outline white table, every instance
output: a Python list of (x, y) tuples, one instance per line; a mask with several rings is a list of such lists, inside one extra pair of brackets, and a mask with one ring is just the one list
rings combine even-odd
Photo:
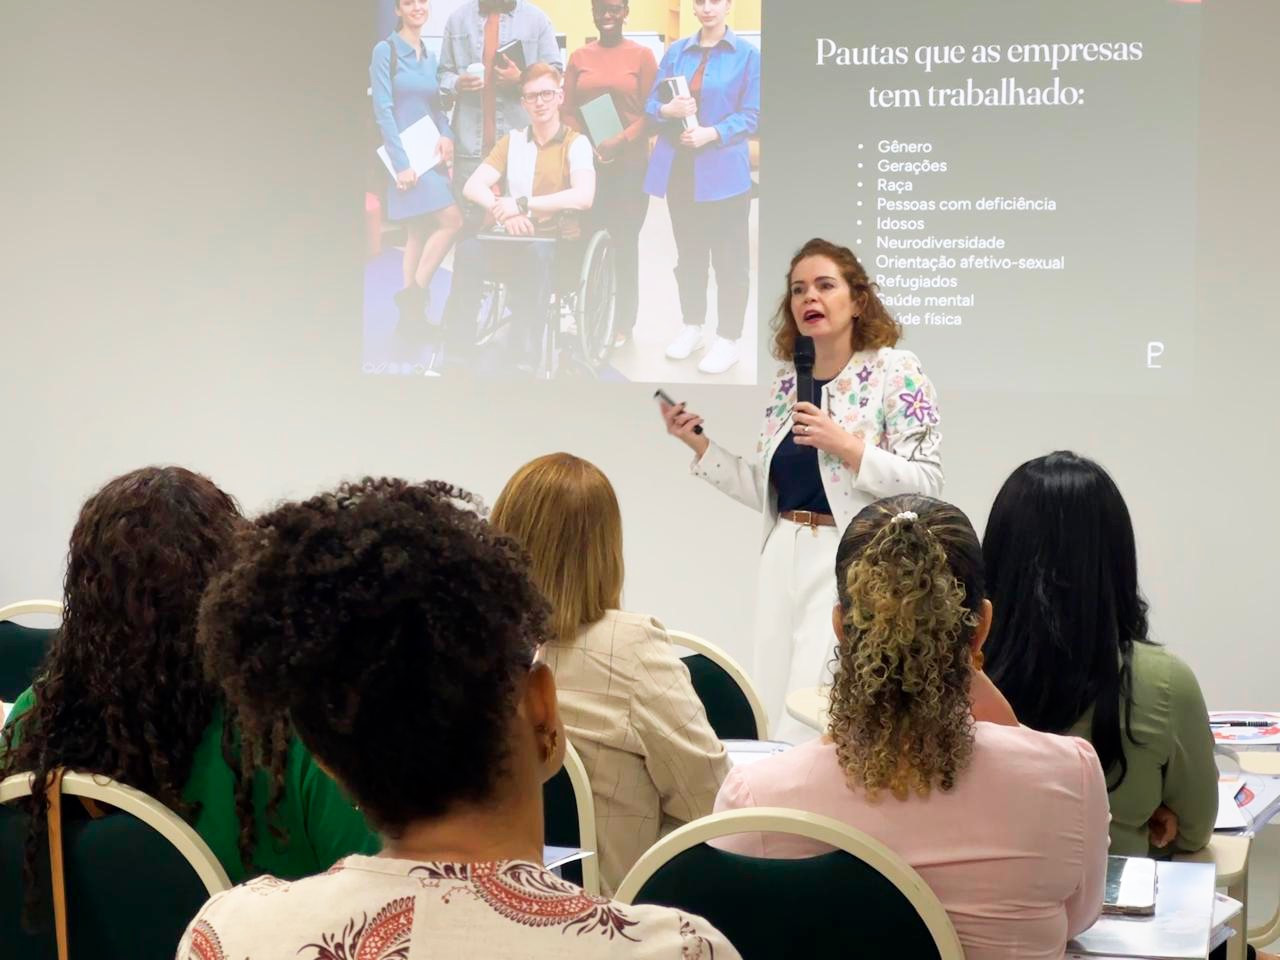
[(791, 744), (785, 742), (768, 740), (764, 741), (756, 740), (728, 739), (723, 741), (724, 745), (732, 766), (736, 767), (748, 765), (762, 759), (782, 753), (791, 748)]
[(788, 694), (785, 702), (787, 713), (796, 720), (820, 732), (826, 730), (830, 686), (825, 686), (798, 689)]
[(1157, 867), (1156, 915), (1146, 918), (1103, 916), (1089, 929), (1067, 945), (1067, 958), (1140, 958), (1150, 960), (1197, 960), (1207, 957), (1215, 898), (1215, 869), (1212, 863), (1158, 862)]
[(1215, 884), (1227, 889), (1228, 896), (1240, 902), (1241, 908), (1231, 921), (1237, 932), (1227, 950), (1228, 960), (1244, 960), (1247, 953), (1245, 946), (1248, 934), (1247, 894), (1252, 835), (1237, 835), (1215, 834), (1206, 848), (1195, 853), (1180, 853), (1175, 856), (1176, 862), (1212, 864), (1215, 869)]

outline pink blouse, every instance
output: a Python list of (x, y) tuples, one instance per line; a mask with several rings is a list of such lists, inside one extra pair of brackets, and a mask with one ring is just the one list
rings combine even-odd
[[(875, 804), (847, 784), (833, 744), (822, 738), (731, 771), (714, 804), (717, 811), (762, 806), (788, 807), (833, 817), (884, 843), (915, 869), (939, 898), (951, 918), (969, 960), (1061, 960), (1068, 940), (1092, 925), (1100, 913), (1106, 869), (1109, 817), (1105, 780), (1093, 748), (1084, 740), (978, 721), (972, 758), (952, 790), (899, 801), (886, 791)], [(758, 857), (801, 858), (830, 849), (815, 841), (779, 834), (743, 834), (714, 842), (720, 848)]]

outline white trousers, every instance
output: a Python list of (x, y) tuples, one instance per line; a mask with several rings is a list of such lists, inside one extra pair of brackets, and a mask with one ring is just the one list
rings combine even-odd
[(835, 640), (832, 624), (832, 609), (837, 601), (834, 565), (841, 532), (835, 527), (809, 527), (779, 518), (766, 540), (761, 557), (757, 597), (755, 643), (752, 678), (767, 708), (773, 738), (797, 744), (818, 736), (818, 732), (788, 716), (784, 702), (790, 691), (830, 682)]

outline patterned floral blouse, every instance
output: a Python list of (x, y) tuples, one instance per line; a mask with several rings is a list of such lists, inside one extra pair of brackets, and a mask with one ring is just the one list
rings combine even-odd
[[(914, 352), (886, 347), (855, 352), (845, 367), (822, 389), (821, 408), (846, 431), (866, 441), (859, 470), (830, 453), (819, 451), (818, 462), (823, 487), (840, 532), (862, 508), (880, 498), (907, 493), (941, 496), (943, 482), (940, 417), (935, 391)], [(736, 456), (714, 442), (692, 465), (691, 472), (735, 499), (764, 513), (763, 535), (766, 540), (777, 519), (777, 496), (768, 481), (772, 457), (790, 429), (797, 394), (795, 365), (783, 363), (773, 379), (754, 456)]]
[(517, 860), (470, 864), (430, 863), (351, 855), (326, 873), (294, 882), (264, 876), (213, 897), (193, 920), (179, 946), (176, 960), (264, 960), (281, 957), (302, 960), (423, 960), (427, 958), (484, 956), (488, 960), (573, 960), (577, 958), (634, 958), (641, 960), (741, 960), (739, 953), (704, 919), (666, 907), (625, 905), (590, 895), (537, 864)]

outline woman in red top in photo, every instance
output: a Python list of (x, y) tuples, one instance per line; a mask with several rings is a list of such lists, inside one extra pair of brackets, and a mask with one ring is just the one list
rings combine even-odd
[(648, 210), (649, 198), (642, 187), (648, 159), (648, 133), (645, 103), (657, 76), (656, 58), (648, 48), (623, 37), (623, 27), (629, 12), (627, 0), (592, 0), (592, 15), (600, 38), (584, 45), (570, 56), (565, 73), (565, 122), (589, 134), (579, 108), (601, 96), (610, 95), (624, 128), (621, 133), (594, 145), (598, 181), (594, 206), (588, 214), (588, 231), (607, 229), (614, 249), (617, 280), (616, 347), (624, 344), (632, 333), (638, 315), (639, 267), (638, 237)]

